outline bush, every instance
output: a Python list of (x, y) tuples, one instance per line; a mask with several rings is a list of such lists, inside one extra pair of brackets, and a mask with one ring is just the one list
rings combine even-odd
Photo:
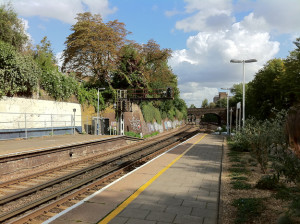
[(256, 187), (256, 188), (261, 189), (273, 190), (277, 188), (278, 186), (279, 181), (278, 178), (273, 175), (264, 175), (266, 176), (262, 176), (260, 180), (257, 182)]
[(234, 201), (232, 205), (236, 207), (237, 209), (237, 216), (235, 222), (236, 223), (238, 224), (247, 222), (248, 221), (255, 217), (260, 215), (264, 208), (261, 198), (241, 198), (234, 200)]
[(233, 189), (246, 190), (251, 189), (251, 184), (249, 184), (243, 181), (239, 180), (234, 180), (236, 181), (231, 181), (230, 184), (231, 184)]
[(15, 48), (9, 44), (4, 42), (0, 41), (0, 98), (3, 96), (9, 96), (20, 95), (31, 96), (31, 95), (37, 86), (38, 77), (41, 71), (37, 65), (29, 55), (23, 55), (17, 52)]
[(248, 139), (246, 135), (242, 132), (237, 132), (236, 135), (231, 138), (232, 139), (228, 141), (228, 143), (231, 149), (235, 151), (245, 152), (249, 152), (250, 146), (249, 140)]
[(140, 134), (130, 131), (129, 132), (125, 132), (125, 134), (126, 136), (140, 138)]

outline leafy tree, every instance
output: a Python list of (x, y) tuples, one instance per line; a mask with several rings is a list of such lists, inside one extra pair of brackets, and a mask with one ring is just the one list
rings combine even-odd
[(208, 100), (206, 99), (205, 98), (202, 102), (201, 108), (207, 108), (208, 106)]
[(216, 106), (216, 104), (214, 102), (210, 102), (208, 106), (210, 108), (215, 108)]
[(284, 101), (281, 88), (280, 87), (280, 81), (285, 75), (285, 68), (283, 60), (279, 59), (273, 59), (268, 62), (256, 75), (253, 81), (248, 84), (248, 89), (246, 93), (246, 100), (247, 98), (246, 107), (246, 112), (260, 119), (265, 119), (269, 117), (271, 113), (271, 108), (281, 109), (285, 108), (283, 103)]
[(195, 108), (197, 107), (193, 104), (191, 104), (189, 108)]
[(152, 38), (147, 44), (142, 45), (142, 54), (144, 58), (144, 75), (151, 89), (157, 89), (169, 87), (173, 87), (174, 95), (178, 95), (179, 93), (177, 86), (177, 77), (173, 73), (171, 69), (168, 65), (168, 60), (171, 56), (171, 49), (160, 49), (160, 45), (155, 42)]
[(300, 71), (300, 38), (297, 38), (295, 42), (293, 43), (296, 45), (296, 49), (294, 51), (290, 52), (290, 55), (284, 60), (285, 68), (285, 76), (280, 80), (282, 92), (282, 97), (287, 106), (291, 106), (297, 104), (295, 103), (300, 102), (300, 75), (299, 77)]
[(78, 22), (70, 28), (73, 32), (67, 37), (66, 43), (66, 48), (63, 53), (64, 60), (63, 65), (63, 70), (75, 72), (82, 76), (93, 76), (95, 80), (101, 83), (111, 83), (111, 72), (116, 68), (116, 64), (119, 51), (124, 44), (126, 40), (125, 38), (128, 32), (125, 28), (125, 24), (121, 23), (116, 20), (104, 23), (100, 15), (97, 14), (93, 15), (89, 12), (79, 13), (76, 18)]
[(24, 25), (22, 21), (18, 18), (16, 13), (12, 7), (11, 4), (4, 4), (0, 6), (0, 40), (1, 40), (10, 44), (15, 47), (18, 51), (21, 51), (28, 40), (28, 36), (26, 34), (24, 30)]
[(8, 43), (4, 43), (3, 41), (0, 41), (0, 97), (5, 96), (9, 96), (11, 97), (15, 95), (21, 95), (28, 96), (32, 95), (33, 91), (34, 91), (37, 84), (38, 77), (40, 73), (40, 69), (39, 68), (30, 55), (23, 55), (18, 52), (13, 46)]
[(215, 107), (222, 108), (226, 108), (227, 106), (227, 99), (225, 98), (221, 98), (223, 99), (219, 99), (215, 104)]
[(144, 76), (143, 73), (144, 68), (142, 67), (144, 66), (143, 62), (144, 60), (142, 55), (140, 52), (141, 46), (137, 44), (132, 43), (124, 46), (120, 49), (119, 56), (118, 68), (114, 74), (113, 77), (113, 84), (114, 88), (124, 89), (131, 88), (145, 88), (147, 85), (147, 81)]
[(36, 49), (34, 52), (34, 57), (35, 61), (39, 64), (40, 67), (43, 71), (44, 72), (48, 71), (57, 70), (56, 61), (55, 57), (51, 48), (51, 44), (47, 37), (45, 36), (41, 41), (40, 45), (36, 45)]
[[(231, 89), (231, 93), (233, 94), (233, 98), (232, 96), (229, 101), (230, 107), (236, 107), (236, 105), (239, 101), (240, 102), (242, 103), (243, 95), (243, 83), (238, 83), (240, 84), (234, 84), (232, 88)], [(248, 88), (248, 84), (245, 84), (245, 90), (246, 92)], [(227, 102), (226, 105), (227, 107)]]

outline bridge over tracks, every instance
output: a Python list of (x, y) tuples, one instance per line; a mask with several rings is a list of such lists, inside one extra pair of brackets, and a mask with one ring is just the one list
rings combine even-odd
[(188, 118), (188, 122), (199, 124), (201, 120), (205, 114), (214, 114), (218, 117), (219, 125), (224, 124), (226, 124), (227, 120), (227, 109), (225, 108), (188, 108), (187, 111)]

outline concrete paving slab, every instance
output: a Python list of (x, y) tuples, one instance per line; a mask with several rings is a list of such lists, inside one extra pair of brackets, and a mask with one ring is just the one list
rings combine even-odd
[[(189, 147), (193, 145), (186, 154), (177, 161), (146, 188), (118, 214), (108, 223), (132, 224), (136, 223), (140, 224), (177, 223), (191, 224), (196, 223), (207, 224), (212, 223), (216, 224), (218, 210), (217, 208), (219, 195), (218, 194), (221, 157), (222, 153), (222, 137), (212, 135), (208, 135), (197, 143), (201, 136), (196, 137), (178, 147), (141, 168), (118, 182), (94, 197), (94, 199), (89, 200), (90, 204), (98, 204), (97, 206), (103, 206), (106, 213), (105, 215), (93, 210), (95, 205), (89, 205), (92, 211), (99, 214), (98, 220), (104, 217), (118, 205), (123, 201), (128, 199), (132, 193), (136, 191), (138, 187), (143, 185), (148, 179), (152, 177), (165, 167), (182, 153)], [(80, 217), (72, 212), (73, 216), (69, 216), (68, 219), (64, 216), (58, 218), (58, 221), (65, 220), (65, 224)], [(73, 209), (80, 214), (80, 210)], [(90, 212), (84, 215), (90, 216)], [(85, 218), (81, 220), (85, 223)]]

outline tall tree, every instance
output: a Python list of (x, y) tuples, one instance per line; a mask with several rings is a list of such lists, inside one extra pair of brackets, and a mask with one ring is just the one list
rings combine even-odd
[(50, 41), (48, 40), (46, 36), (41, 40), (41, 43), (37, 45), (36, 44), (36, 49), (34, 53), (34, 58), (36, 62), (40, 65), (40, 67), (44, 72), (52, 70), (57, 69), (55, 56), (54, 55), (52, 50)]
[(208, 106), (208, 100), (206, 99), (205, 98), (202, 102), (201, 108), (207, 108)]
[(271, 113), (272, 108), (281, 109), (285, 108), (284, 101), (281, 88), (280, 87), (280, 81), (285, 75), (285, 68), (284, 63), (282, 59), (273, 59), (268, 62), (256, 75), (253, 81), (248, 84), (248, 89), (246, 93), (246, 112), (254, 116), (259, 119), (265, 119), (269, 117)]
[(16, 13), (12, 7), (11, 4), (4, 4), (0, 6), (0, 40), (1, 40), (10, 44), (20, 51), (23, 50), (24, 47), (28, 40), (28, 36), (26, 35), (24, 27), (24, 24), (21, 19), (18, 18)]
[(113, 87), (119, 89), (136, 88), (138, 89), (146, 87), (148, 83), (144, 76), (144, 60), (142, 55), (140, 52), (141, 46), (135, 43), (131, 43), (122, 47), (119, 52), (118, 67), (113, 76)]
[(104, 23), (100, 15), (97, 14), (93, 15), (89, 12), (87, 12), (78, 14), (76, 24), (72, 26), (71, 30), (73, 31), (67, 38), (66, 43), (66, 48), (63, 53), (64, 62), (63, 63), (63, 70), (69, 71), (73, 71), (82, 76), (93, 76), (98, 82), (111, 84), (111, 72), (116, 68), (116, 64), (119, 51), (126, 41), (126, 36), (128, 32), (125, 28), (125, 24), (117, 21), (118, 20), (111, 21)]

